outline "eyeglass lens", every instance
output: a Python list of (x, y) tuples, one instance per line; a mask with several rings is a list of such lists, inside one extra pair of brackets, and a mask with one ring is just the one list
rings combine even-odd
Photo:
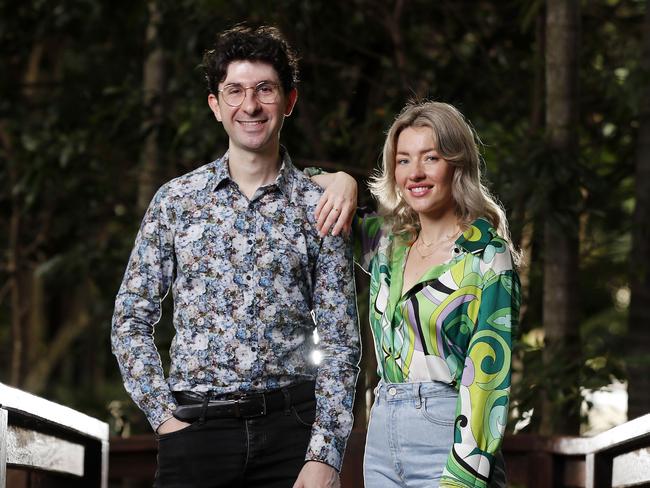
[(259, 102), (268, 104), (276, 102), (279, 91), (278, 86), (272, 83), (263, 82), (253, 87), (244, 87), (238, 84), (228, 85), (222, 91), (223, 96), (226, 103), (232, 106), (238, 106), (242, 104), (246, 95), (246, 90), (253, 89)]

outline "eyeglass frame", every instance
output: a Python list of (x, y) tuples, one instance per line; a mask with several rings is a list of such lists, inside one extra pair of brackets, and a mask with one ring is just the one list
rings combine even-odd
[[(256, 99), (261, 103), (267, 105), (278, 103), (279, 98), (280, 97), (276, 96), (276, 100), (269, 102), (265, 102), (260, 99), (258, 93), (257, 88), (263, 85), (270, 85), (278, 89), (277, 95), (280, 95), (281, 84), (279, 83), (268, 81), (261, 81), (253, 86), (244, 86), (238, 83), (230, 83), (222, 88), (217, 90), (217, 92), (222, 94), (222, 98), (227, 105), (231, 107), (240, 107), (244, 102), (246, 98), (246, 90), (253, 89), (255, 94)], [(244, 92), (244, 96), (239, 104), (234, 105), (227, 102), (225, 97), (223, 94), (224, 90), (232, 86), (239, 86)]]

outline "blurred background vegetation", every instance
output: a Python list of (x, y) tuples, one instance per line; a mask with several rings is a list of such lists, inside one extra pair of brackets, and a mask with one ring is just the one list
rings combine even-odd
[[(242, 21), (272, 23), (280, 27), (300, 53), (302, 73), (298, 106), (286, 124), (281, 138), (298, 165), (317, 164), (332, 169), (344, 169), (364, 180), (376, 166), (385, 131), (398, 111), (410, 98), (428, 98), (452, 103), (467, 115), (481, 136), (488, 180), (508, 211), (514, 238), (527, 257), (521, 269), (524, 297), (515, 364), (511, 429), (545, 433), (578, 433), (589, 408), (585, 395), (620, 380), (629, 384), (631, 417), (650, 411), (649, 357), (650, 337), (650, 260), (648, 207), (650, 191), (650, 105), (648, 68), (650, 23), (646, 0), (386, 0), (280, 0), (276, 1), (216, 0), (112, 0), (0, 0), (0, 232), (3, 244), (0, 265), (0, 380), (112, 422), (115, 433), (146, 432), (149, 427), (125, 394), (108, 341), (113, 303), (144, 208), (159, 184), (219, 157), (227, 146), (226, 136), (209, 111), (199, 62), (217, 32)], [(156, 334), (163, 356), (171, 338), (169, 306)], [(361, 391), (374, 381), (371, 346), (366, 346)], [(359, 395), (357, 421), (363, 424), (367, 395)], [(360, 316), (365, 317), (366, 303), (360, 298)]]

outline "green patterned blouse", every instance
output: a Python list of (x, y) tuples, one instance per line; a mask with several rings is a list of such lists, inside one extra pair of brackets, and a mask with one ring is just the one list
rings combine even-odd
[(369, 216), (355, 220), (355, 253), (357, 261), (370, 276), (370, 319), (378, 365), (378, 374), (386, 382), (440, 381), (454, 385), (459, 392), (456, 413), (454, 440), (443, 474), (440, 486), (467, 487), (486, 487), (494, 457), (501, 444), (507, 419), (511, 364), (511, 334), (517, 323), (519, 310), (520, 286), (507, 244), (485, 219), (478, 219), (456, 241), (449, 260), (428, 270), (411, 289), (402, 294), (403, 274), (410, 245), (402, 239), (393, 235), (380, 216)]

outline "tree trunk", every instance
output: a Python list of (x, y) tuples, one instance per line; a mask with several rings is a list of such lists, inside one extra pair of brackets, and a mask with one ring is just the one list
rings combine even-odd
[(161, 165), (161, 154), (159, 142), (159, 135), (163, 112), (162, 107), (162, 102), (165, 78), (164, 73), (164, 56), (160, 36), (160, 31), (162, 16), (159, 5), (157, 0), (148, 0), (149, 20), (146, 32), (146, 38), (145, 47), (147, 54), (143, 69), (143, 92), (146, 117), (143, 123), (143, 132), (145, 136), (144, 144), (141, 156), (141, 165), (138, 177), (138, 187), (137, 206), (140, 213), (144, 213), (157, 188), (159, 181), (159, 169)]
[(24, 389), (35, 394), (41, 394), (48, 383), (53, 371), (69, 351), (74, 343), (91, 323), (88, 305), (97, 294), (93, 293), (94, 285), (87, 280), (83, 285), (78, 288), (74, 297), (70, 300), (67, 320), (47, 346), (47, 348), (39, 358), (35, 358), (24, 381)]
[[(562, 369), (558, 382), (549, 381), (544, 395), (541, 428), (543, 434), (575, 434), (579, 432), (579, 380), (578, 360), (580, 353), (577, 283), (579, 242), (576, 203), (573, 196), (578, 192), (575, 179), (569, 177), (553, 190), (544, 224), (544, 285), (543, 318), (545, 334), (544, 363), (547, 371), (558, 370), (559, 365), (570, 365)], [(546, 118), (547, 140), (551, 154), (570, 165), (577, 155), (577, 135), (575, 131), (577, 119), (577, 88), (578, 0), (546, 0)]]
[(645, 15), (643, 48), (641, 61), (644, 91), (641, 101), (639, 121), (640, 122), (637, 146), (635, 184), (636, 203), (632, 229), (632, 250), (630, 258), (631, 274), (630, 278), (631, 296), (629, 315), (628, 364), (628, 420), (650, 412), (650, 377), (648, 373), (650, 365), (648, 357), (650, 353), (650, 176), (650, 6), (647, 6)]

